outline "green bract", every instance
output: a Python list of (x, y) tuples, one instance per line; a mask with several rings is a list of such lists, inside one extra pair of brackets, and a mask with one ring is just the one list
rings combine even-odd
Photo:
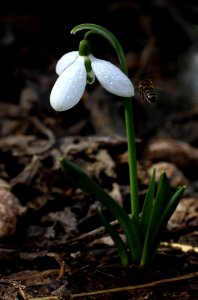
[(90, 43), (89, 41), (84, 39), (84, 40), (81, 41), (79, 45), (79, 55), (82, 56), (89, 56), (91, 53), (91, 48)]

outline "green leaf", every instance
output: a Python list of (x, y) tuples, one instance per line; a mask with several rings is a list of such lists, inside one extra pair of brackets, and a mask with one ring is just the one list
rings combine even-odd
[(167, 225), (168, 222), (175, 210), (178, 204), (185, 189), (184, 185), (183, 187), (178, 188), (178, 189), (168, 200), (164, 209), (163, 213), (159, 216), (157, 225), (154, 229), (152, 233), (152, 235), (149, 240), (150, 245), (151, 245), (150, 249), (151, 253), (155, 253), (159, 244), (166, 229)]
[(128, 259), (127, 248), (126, 250), (126, 245), (123, 241), (119, 235), (110, 223), (107, 221), (102, 212), (100, 208), (99, 213), (101, 218), (107, 231), (111, 237), (114, 242), (115, 246), (117, 249), (119, 253), (121, 260), (122, 265), (127, 265), (129, 263)]
[(150, 211), (151, 215), (150, 216), (150, 221), (148, 224), (147, 232), (148, 234), (148, 240), (150, 240), (151, 235), (158, 225), (159, 219), (161, 216), (168, 202), (172, 195), (172, 190), (165, 172), (162, 172), (159, 181), (157, 188), (156, 196), (154, 200), (153, 198), (153, 204), (152, 211)]
[[(171, 190), (169, 182), (165, 174), (162, 174), (159, 183), (157, 191), (157, 195), (155, 200), (155, 204), (152, 211), (150, 224), (149, 224), (146, 235), (144, 243), (141, 261), (140, 265), (144, 265), (150, 263), (154, 256), (156, 252), (160, 242), (166, 229), (168, 221), (176, 208), (178, 204), (185, 189), (185, 187), (179, 188), (175, 193), (171, 193)], [(160, 206), (161, 203), (161, 208)]]
[(155, 189), (155, 177), (156, 173), (155, 170), (154, 170), (151, 178), (144, 202), (143, 208), (142, 211), (140, 218), (140, 226), (142, 238), (142, 240), (145, 240), (145, 238), (149, 223), (151, 222), (151, 218), (152, 212), (153, 204)]
[[(150, 218), (147, 219), (148, 223), (147, 224), (147, 229), (144, 227), (146, 230), (141, 261), (141, 265), (143, 265), (150, 261), (153, 256), (152, 250), (150, 250), (155, 248), (153, 247), (152, 246), (151, 241), (153, 234), (153, 233), (158, 227), (159, 220), (165, 208), (166, 203), (167, 203), (172, 195), (172, 190), (165, 172), (162, 172), (158, 183), (156, 195), (156, 198), (153, 197), (153, 202), (152, 209), (150, 205)], [(154, 188), (154, 184), (152, 181), (152, 189)], [(152, 190), (151, 193), (153, 192)]]
[(154, 217), (158, 218), (162, 213), (163, 212), (168, 200), (172, 195), (172, 189), (170, 185), (169, 181), (165, 172), (162, 172), (160, 177), (157, 189), (155, 201), (154, 206)]
[(140, 258), (142, 250), (141, 248), (141, 244), (138, 232), (139, 232), (135, 222), (127, 216), (128, 215), (116, 201), (112, 198), (95, 182), (75, 164), (61, 157), (60, 161), (62, 170), (65, 174), (72, 184), (76, 185), (76, 186), (100, 201), (105, 207), (107, 207), (112, 214), (118, 221), (123, 230), (128, 242), (129, 247), (132, 260), (135, 263), (139, 263)]

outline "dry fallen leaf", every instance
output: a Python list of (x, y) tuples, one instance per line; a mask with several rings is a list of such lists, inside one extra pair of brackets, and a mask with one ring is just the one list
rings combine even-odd
[(182, 170), (183, 170), (190, 167), (188, 166), (192, 166), (193, 168), (197, 168), (198, 164), (198, 149), (183, 141), (179, 140), (168, 139), (164, 139), (162, 140), (158, 140), (153, 142), (147, 147), (146, 152), (146, 157), (152, 161), (154, 162), (163, 161), (167, 161), (172, 163)]
[(22, 207), (18, 199), (14, 196), (10, 190), (10, 185), (3, 180), (0, 180), (0, 238), (1, 238), (14, 234), (16, 227), (17, 220), (17, 216), (18, 216), (24, 212), (25, 208)]

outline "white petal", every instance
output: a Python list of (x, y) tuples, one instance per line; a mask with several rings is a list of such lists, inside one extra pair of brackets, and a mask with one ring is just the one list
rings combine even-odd
[(74, 51), (67, 53), (60, 58), (56, 65), (56, 73), (59, 75), (68, 67), (73, 63), (74, 63), (78, 56), (79, 55), (78, 51)]
[(134, 95), (134, 88), (132, 83), (126, 75), (117, 67), (111, 63), (107, 61), (95, 58), (93, 55), (90, 55), (91, 63), (92, 68), (97, 78), (103, 87), (108, 91), (118, 96), (126, 97), (130, 97)]
[(57, 80), (54, 85), (50, 95), (50, 102), (52, 107), (57, 111), (63, 111), (71, 108), (77, 104), (80, 100), (84, 92), (86, 84), (86, 70), (84, 64), (84, 58), (82, 57), (78, 57), (78, 59), (70, 66), (64, 71), (62, 73)]

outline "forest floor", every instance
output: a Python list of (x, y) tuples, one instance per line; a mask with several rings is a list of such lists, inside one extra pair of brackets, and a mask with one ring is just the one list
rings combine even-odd
[[(82, 299), (127, 299), (140, 300), (146, 299), (157, 300), (161, 299), (198, 300), (198, 131), (198, 108), (197, 95), (191, 87), (194, 83), (194, 74), (191, 69), (187, 69), (186, 58), (193, 53), (182, 48), (184, 44), (188, 45), (189, 34), (183, 34), (176, 25), (178, 20), (172, 9), (169, 15), (166, 7), (153, 7), (155, 1), (149, 1), (144, 8), (153, 21), (156, 37), (156, 45), (153, 45), (153, 37), (141, 13), (141, 7), (131, 5), (130, 1), (114, 5), (101, 4), (100, 15), (105, 11), (103, 23), (115, 29), (114, 33), (121, 37), (126, 55), (130, 78), (135, 80), (132, 75), (148, 52), (152, 54), (146, 64), (150, 65), (149, 71), (152, 75), (158, 98), (155, 104), (140, 101), (138, 91), (133, 101), (134, 119), (136, 140), (139, 198), (141, 207), (153, 169), (156, 168), (157, 180), (161, 171), (165, 171), (173, 189), (185, 184), (186, 189), (176, 210), (169, 221), (166, 231), (153, 262), (149, 266), (141, 267), (136, 265), (122, 266), (116, 248), (104, 228), (98, 212), (100, 202), (70, 184), (60, 168), (60, 157), (64, 157), (78, 165), (115, 199), (130, 214), (128, 158), (123, 105), (123, 99), (114, 96), (105, 91), (96, 83), (87, 87), (82, 99), (77, 106), (66, 112), (57, 113), (50, 107), (49, 100), (50, 91), (57, 77), (54, 70), (57, 59), (65, 52), (74, 50), (69, 31), (76, 25), (77, 16), (68, 11), (67, 28), (63, 26), (65, 22), (65, 15), (58, 15), (53, 23), (51, 15), (42, 16), (43, 11), (37, 14), (35, 2), (28, 1), (28, 6), (21, 6), (25, 14), (18, 13), (15, 5), (1, 11), (0, 18), (3, 28), (0, 39), (0, 77), (1, 81), (0, 104), (0, 300), (60, 300), (77, 298)], [(114, 54), (106, 44), (93, 39), (95, 56), (115, 61)], [(172, 49), (166, 40), (169, 36), (161, 33), (165, 25), (170, 35)], [(78, 22), (87, 20), (79, 8)], [(183, 78), (184, 74), (191, 76), (190, 87)], [(112, 216), (104, 209), (107, 219), (113, 222)], [(48, 9), (55, 17), (54, 6)], [(117, 230), (123, 235), (118, 225), (114, 224)], [(157, 18), (158, 14), (162, 17), (162, 22)], [(144, 54), (138, 56), (140, 48)], [(121, 14), (123, 23), (118, 22)]]
[[(108, 236), (98, 215), (99, 202), (70, 184), (60, 169), (59, 158), (64, 157), (76, 163), (93, 178), (129, 212), (129, 191), (126, 138), (124, 136), (91, 134), (91, 117), (83, 119), (67, 128), (67, 135), (64, 134), (64, 119), (68, 112), (60, 114), (43, 110), (29, 112), (18, 105), (1, 102), (0, 107), (2, 124), (1, 128), (0, 149), (1, 188), (0, 231), (1, 236), (0, 253), (0, 299), (42, 299), (68, 299), (78, 297), (84, 299), (154, 299), (198, 299), (197, 278), (198, 273), (197, 232), (198, 220), (197, 183), (198, 149), (188, 142), (165, 134), (164, 126), (153, 128), (141, 139), (137, 139), (139, 197), (142, 202), (154, 166), (159, 174), (162, 170), (166, 171), (173, 188), (185, 184), (187, 188), (174, 214), (169, 222), (166, 234), (151, 265), (143, 268), (134, 265), (122, 266), (117, 252), (111, 240)], [(198, 111), (194, 106), (189, 113), (181, 112), (172, 116), (174, 130), (184, 134), (186, 123), (191, 124), (191, 130), (195, 130)], [(106, 213), (109, 220), (114, 220)], [(189, 119), (185, 124), (183, 120)], [(74, 108), (77, 112), (79, 107)]]

